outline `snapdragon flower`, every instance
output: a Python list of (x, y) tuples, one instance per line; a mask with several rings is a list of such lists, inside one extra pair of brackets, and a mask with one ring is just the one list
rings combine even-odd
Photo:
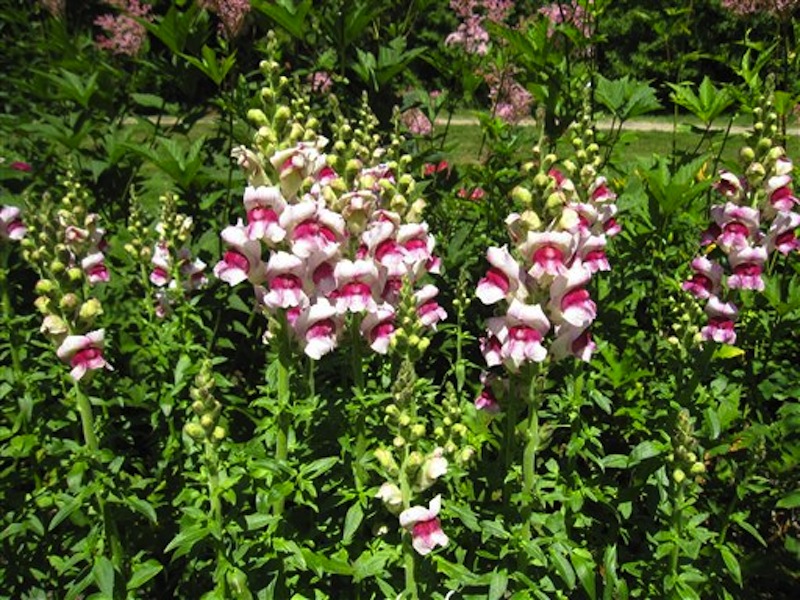
[(707, 323), (701, 330), (702, 340), (734, 345), (736, 340), (735, 323), (738, 313), (734, 298), (737, 290), (763, 291), (766, 286), (766, 265), (775, 263), (769, 259), (775, 251), (787, 257), (800, 247), (796, 231), (800, 224), (800, 213), (796, 212), (798, 201), (793, 192), (792, 162), (782, 147), (774, 146), (771, 139), (763, 136), (774, 132), (776, 115), (771, 111), (768, 96), (764, 105), (753, 111), (757, 118), (765, 114), (768, 121), (755, 128), (753, 147), (745, 147), (741, 153), (745, 175), (739, 176), (727, 170), (721, 170), (713, 187), (724, 202), (710, 207), (711, 225), (701, 234), (701, 245), (707, 249), (692, 261), (693, 275), (681, 286), (700, 300), (705, 300)]

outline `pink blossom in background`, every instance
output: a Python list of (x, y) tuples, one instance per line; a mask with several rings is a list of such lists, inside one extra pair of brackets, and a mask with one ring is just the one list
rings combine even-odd
[(573, 0), (570, 2), (557, 2), (543, 7), (539, 9), (539, 13), (543, 15), (550, 21), (553, 26), (567, 24), (575, 27), (586, 37), (590, 37), (593, 32), (593, 26), (590, 16), (586, 10), (586, 5), (593, 4), (593, 0)]
[(721, 0), (721, 6), (739, 16), (748, 16), (763, 12), (782, 17), (787, 17), (791, 15), (794, 10), (800, 6), (799, 0)]
[(308, 81), (313, 92), (321, 94), (327, 94), (331, 89), (333, 85), (333, 81), (330, 74), (325, 71), (316, 71), (308, 76)]
[(147, 32), (144, 26), (137, 21), (134, 16), (151, 22), (153, 18), (150, 14), (151, 6), (147, 4), (143, 4), (138, 0), (106, 0), (105, 4), (121, 10), (121, 14), (107, 14), (97, 17), (94, 23), (104, 31), (104, 35), (98, 36), (97, 41), (97, 46), (114, 54), (132, 56), (137, 56), (146, 38)]
[(419, 136), (427, 136), (431, 135), (433, 128), (432, 124), (428, 117), (417, 107), (404, 111), (401, 116), (401, 120), (405, 127), (413, 134)]
[(65, 0), (40, 0), (40, 3), (45, 10), (50, 13), (50, 15), (56, 18), (60, 18), (63, 17), (65, 8)]
[(32, 172), (32, 167), (29, 163), (21, 161), (14, 161), (8, 166), (13, 170), (24, 172)]
[(246, 16), (251, 10), (250, 0), (198, 0), (198, 5), (203, 8), (217, 15), (220, 19), (220, 23), (219, 27), (220, 31), (226, 38), (231, 39), (237, 36), (241, 31), (244, 25)]
[(496, 115), (504, 121), (514, 124), (531, 115), (531, 106), (533, 102), (533, 96), (515, 79), (514, 74), (509, 68), (502, 72), (492, 71), (483, 75), (489, 87), (489, 96)]

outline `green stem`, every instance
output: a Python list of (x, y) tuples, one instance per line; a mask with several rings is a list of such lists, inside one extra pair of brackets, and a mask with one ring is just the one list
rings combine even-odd
[[(92, 459), (96, 459), (99, 451), (99, 444), (96, 436), (94, 418), (91, 403), (87, 395), (83, 393), (78, 382), (74, 382), (74, 390), (76, 405), (81, 421), (84, 443)], [(111, 516), (102, 493), (102, 488), (98, 487), (95, 494), (98, 512), (101, 516), (106, 539), (111, 547), (112, 559), (113, 564), (119, 569), (123, 569), (123, 551), (115, 521)]]
[(16, 328), (12, 326), (12, 309), (9, 290), (8, 275), (8, 261), (10, 254), (10, 248), (9, 244), (4, 244), (1, 250), (2, 254), (2, 264), (0, 264), (0, 288), (2, 288), (2, 301), (3, 313), (6, 327), (5, 328), (8, 333), (8, 339), (9, 351), (11, 355), (14, 377), (15, 379), (20, 378), (22, 374), (18, 348), (15, 339), (15, 335)]
[(94, 419), (91, 404), (88, 397), (81, 391), (79, 382), (75, 382), (74, 387), (77, 409), (80, 416), (85, 446), (92, 456), (96, 455), (99, 447), (96, 435), (94, 429)]
[(224, 526), (221, 500), (219, 494), (219, 479), (218, 458), (215, 446), (210, 440), (206, 439), (204, 456), (207, 473), (210, 510), (213, 526), (218, 534), (216, 541), (217, 567), (215, 571), (215, 588), (224, 598), (227, 594), (225, 575), (228, 569), (228, 564), (225, 555), (222, 537)]
[[(291, 348), (289, 340), (289, 328), (284, 316), (279, 337), (277, 385), (278, 391), (278, 403), (276, 445), (275, 455), (278, 462), (283, 464), (288, 458), (288, 441), (290, 424), (286, 414), (291, 400)], [(280, 497), (273, 505), (273, 511), (276, 516), (282, 516), (284, 509), (284, 498)]]
[(522, 535), (524, 541), (531, 541), (531, 517), (534, 505), (534, 487), (536, 468), (536, 455), (540, 446), (539, 415), (543, 391), (545, 375), (543, 371), (543, 367), (539, 367), (529, 380), (529, 392), (527, 400), (529, 413), (526, 428), (526, 444), (524, 449), (522, 469), (523, 478), (522, 487), (524, 505), (522, 513), (523, 520)]
[[(404, 536), (402, 547), (403, 551), (405, 582), (405, 597), (412, 600), (416, 600), (419, 598), (417, 585), (415, 575), (415, 551), (412, 544), (412, 535), (408, 531)], [(411, 504), (412, 494), (411, 484), (408, 480), (407, 472), (409, 453), (408, 447), (406, 446), (403, 459), (400, 470), (399, 479), (404, 510), (410, 508)]]
[[(367, 480), (367, 473), (363, 466), (363, 458), (367, 451), (368, 444), (366, 432), (365, 411), (360, 409), (355, 416), (355, 440), (353, 473), (357, 492), (361, 492)], [(350, 325), (351, 336), (352, 358), (353, 395), (361, 405), (364, 389), (362, 340), (360, 334), (360, 319), (356, 314), (352, 319)]]
[[(675, 540), (680, 540), (683, 530), (684, 483), (682, 482), (677, 484), (673, 500), (673, 506), (671, 518), (671, 523), (675, 536)], [(675, 542), (670, 557), (670, 572), (672, 576), (672, 582), (676, 581), (678, 576), (679, 556), (679, 544)]]

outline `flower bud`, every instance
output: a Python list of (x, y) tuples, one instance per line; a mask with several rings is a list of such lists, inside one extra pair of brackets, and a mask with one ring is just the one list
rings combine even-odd
[(535, 211), (531, 210), (526, 210), (521, 213), (520, 217), (525, 226), (527, 230), (532, 231), (537, 231), (541, 226), (541, 220), (539, 216)]
[(259, 109), (256, 108), (248, 110), (247, 115), (247, 119), (257, 126), (263, 126), (268, 124), (268, 119), (264, 112)]
[(418, 451), (413, 451), (408, 455), (407, 463), (408, 467), (413, 469), (419, 467), (423, 464), (424, 456)]
[(224, 440), (225, 436), (226, 436), (226, 432), (224, 428), (218, 425), (214, 427), (212, 434), (213, 441), (218, 443)]
[(684, 481), (686, 476), (683, 470), (678, 468), (673, 471), (673, 479), (675, 483), (680, 484)]
[(402, 448), (406, 444), (406, 440), (401, 436), (396, 436), (393, 440), (393, 445), (398, 448)]
[(61, 299), (59, 303), (59, 307), (63, 310), (69, 311), (73, 310), (78, 307), (79, 302), (79, 298), (73, 293), (69, 293), (64, 295)]
[(385, 448), (381, 447), (374, 451), (374, 455), (379, 464), (385, 469), (391, 472), (397, 471), (397, 464), (395, 460), (390, 451)]
[(99, 300), (95, 298), (91, 298), (82, 304), (79, 311), (79, 319), (86, 322), (90, 322), (95, 318), (103, 313), (102, 306)]
[(398, 514), (402, 511), (403, 505), (402, 493), (400, 489), (396, 484), (387, 481), (383, 483), (376, 494), (376, 498), (380, 498), (387, 509), (394, 514)]
[(522, 186), (517, 186), (511, 191), (511, 196), (514, 201), (521, 203), (527, 206), (531, 204), (532, 200), (532, 193), (526, 188)]
[(740, 159), (743, 161), (748, 163), (753, 161), (755, 158), (755, 153), (752, 147), (748, 146), (744, 146), (740, 151)]
[(704, 463), (698, 461), (691, 465), (690, 471), (691, 473), (696, 475), (701, 474), (706, 472), (706, 467)]
[(189, 422), (184, 427), (184, 432), (196, 441), (200, 441), (204, 440), (206, 436), (204, 428), (200, 424), (196, 422)]
[(69, 281), (77, 283), (83, 278), (83, 274), (82, 270), (78, 267), (72, 267), (67, 270), (67, 276)]
[(415, 423), (411, 428), (411, 434), (412, 438), (417, 439), (422, 438), (425, 434), (425, 425), (421, 423)]
[(35, 292), (41, 295), (46, 295), (50, 293), (55, 290), (55, 285), (53, 281), (48, 279), (40, 279), (35, 286)]
[(50, 307), (51, 301), (49, 297), (45, 296), (39, 296), (34, 302), (35, 306), (39, 312), (46, 315), (50, 312)]
[(401, 426), (406, 427), (410, 424), (411, 420), (410, 416), (406, 413), (402, 413), (399, 418), (398, 421)]
[(206, 413), (201, 417), (200, 421), (200, 425), (206, 430), (211, 429), (215, 424), (215, 419), (213, 415)]
[(47, 314), (44, 319), (40, 329), (41, 332), (51, 337), (59, 337), (65, 335), (69, 332), (68, 326), (62, 318), (57, 315)]
[(59, 260), (55, 260), (51, 263), (50, 268), (51, 272), (55, 274), (59, 274), (63, 272), (66, 268), (63, 262)]

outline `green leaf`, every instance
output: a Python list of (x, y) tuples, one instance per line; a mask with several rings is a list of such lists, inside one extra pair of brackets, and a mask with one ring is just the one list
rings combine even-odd
[(800, 506), (800, 489), (798, 489), (785, 496), (779, 500), (775, 505), (779, 508), (788, 509), (792, 509), (796, 508)]
[(150, 559), (144, 563), (140, 564), (135, 567), (126, 587), (129, 591), (138, 589), (154, 577), (163, 570), (163, 566), (155, 559)]
[(246, 515), (245, 520), (248, 530), (251, 531), (263, 528), (277, 521), (278, 519), (275, 515), (267, 513), (256, 513), (254, 514)]
[(356, 502), (347, 511), (345, 518), (342, 543), (347, 546), (352, 540), (353, 536), (362, 522), (364, 515), (360, 502)]
[(62, 522), (79, 509), (87, 494), (86, 489), (82, 493), (74, 497), (66, 496), (67, 500), (60, 508), (53, 517), (48, 526), (48, 531), (52, 531)]
[(563, 549), (560, 544), (555, 544), (550, 547), (549, 553), (558, 574), (570, 590), (574, 589), (576, 585), (576, 575), (574, 570), (568, 559), (566, 557)]
[(114, 586), (115, 576), (114, 567), (110, 559), (101, 555), (95, 558), (93, 569), (93, 576), (96, 584), (103, 595), (110, 599), (114, 599)]
[(504, 595), (508, 586), (508, 576), (507, 571), (504, 569), (500, 571), (494, 571), (490, 582), (487, 600), (500, 600)]
[(720, 546), (719, 549), (721, 556), (725, 564), (726, 568), (739, 587), (742, 587), (742, 578), (740, 566), (738, 560), (728, 546)]
[(187, 369), (190, 367), (192, 362), (190, 357), (186, 354), (182, 354), (179, 359), (174, 369), (174, 381), (173, 385), (177, 388), (181, 386), (184, 382)]
[(175, 550), (174, 557), (177, 558), (186, 554), (191, 550), (195, 543), (208, 537), (209, 533), (209, 529), (201, 524), (195, 524), (177, 534), (164, 549), (165, 553)]
[(596, 566), (591, 553), (587, 550), (583, 548), (574, 548), (570, 553), (570, 559), (580, 582), (583, 588), (591, 600), (595, 600), (597, 596), (596, 591), (596, 576), (595, 572)]
[(716, 347), (712, 359), (727, 359), (736, 358), (741, 356), (745, 354), (744, 350), (735, 346), (727, 344), (721, 344)]
[(632, 451), (628, 459), (628, 466), (631, 467), (636, 465), (647, 459), (657, 456), (663, 452), (661, 448), (653, 442), (649, 441), (644, 441), (637, 445)]
[(124, 497), (124, 501), (129, 507), (145, 516), (152, 524), (157, 524), (157, 516), (155, 510), (151, 504), (145, 500), (134, 496)]

